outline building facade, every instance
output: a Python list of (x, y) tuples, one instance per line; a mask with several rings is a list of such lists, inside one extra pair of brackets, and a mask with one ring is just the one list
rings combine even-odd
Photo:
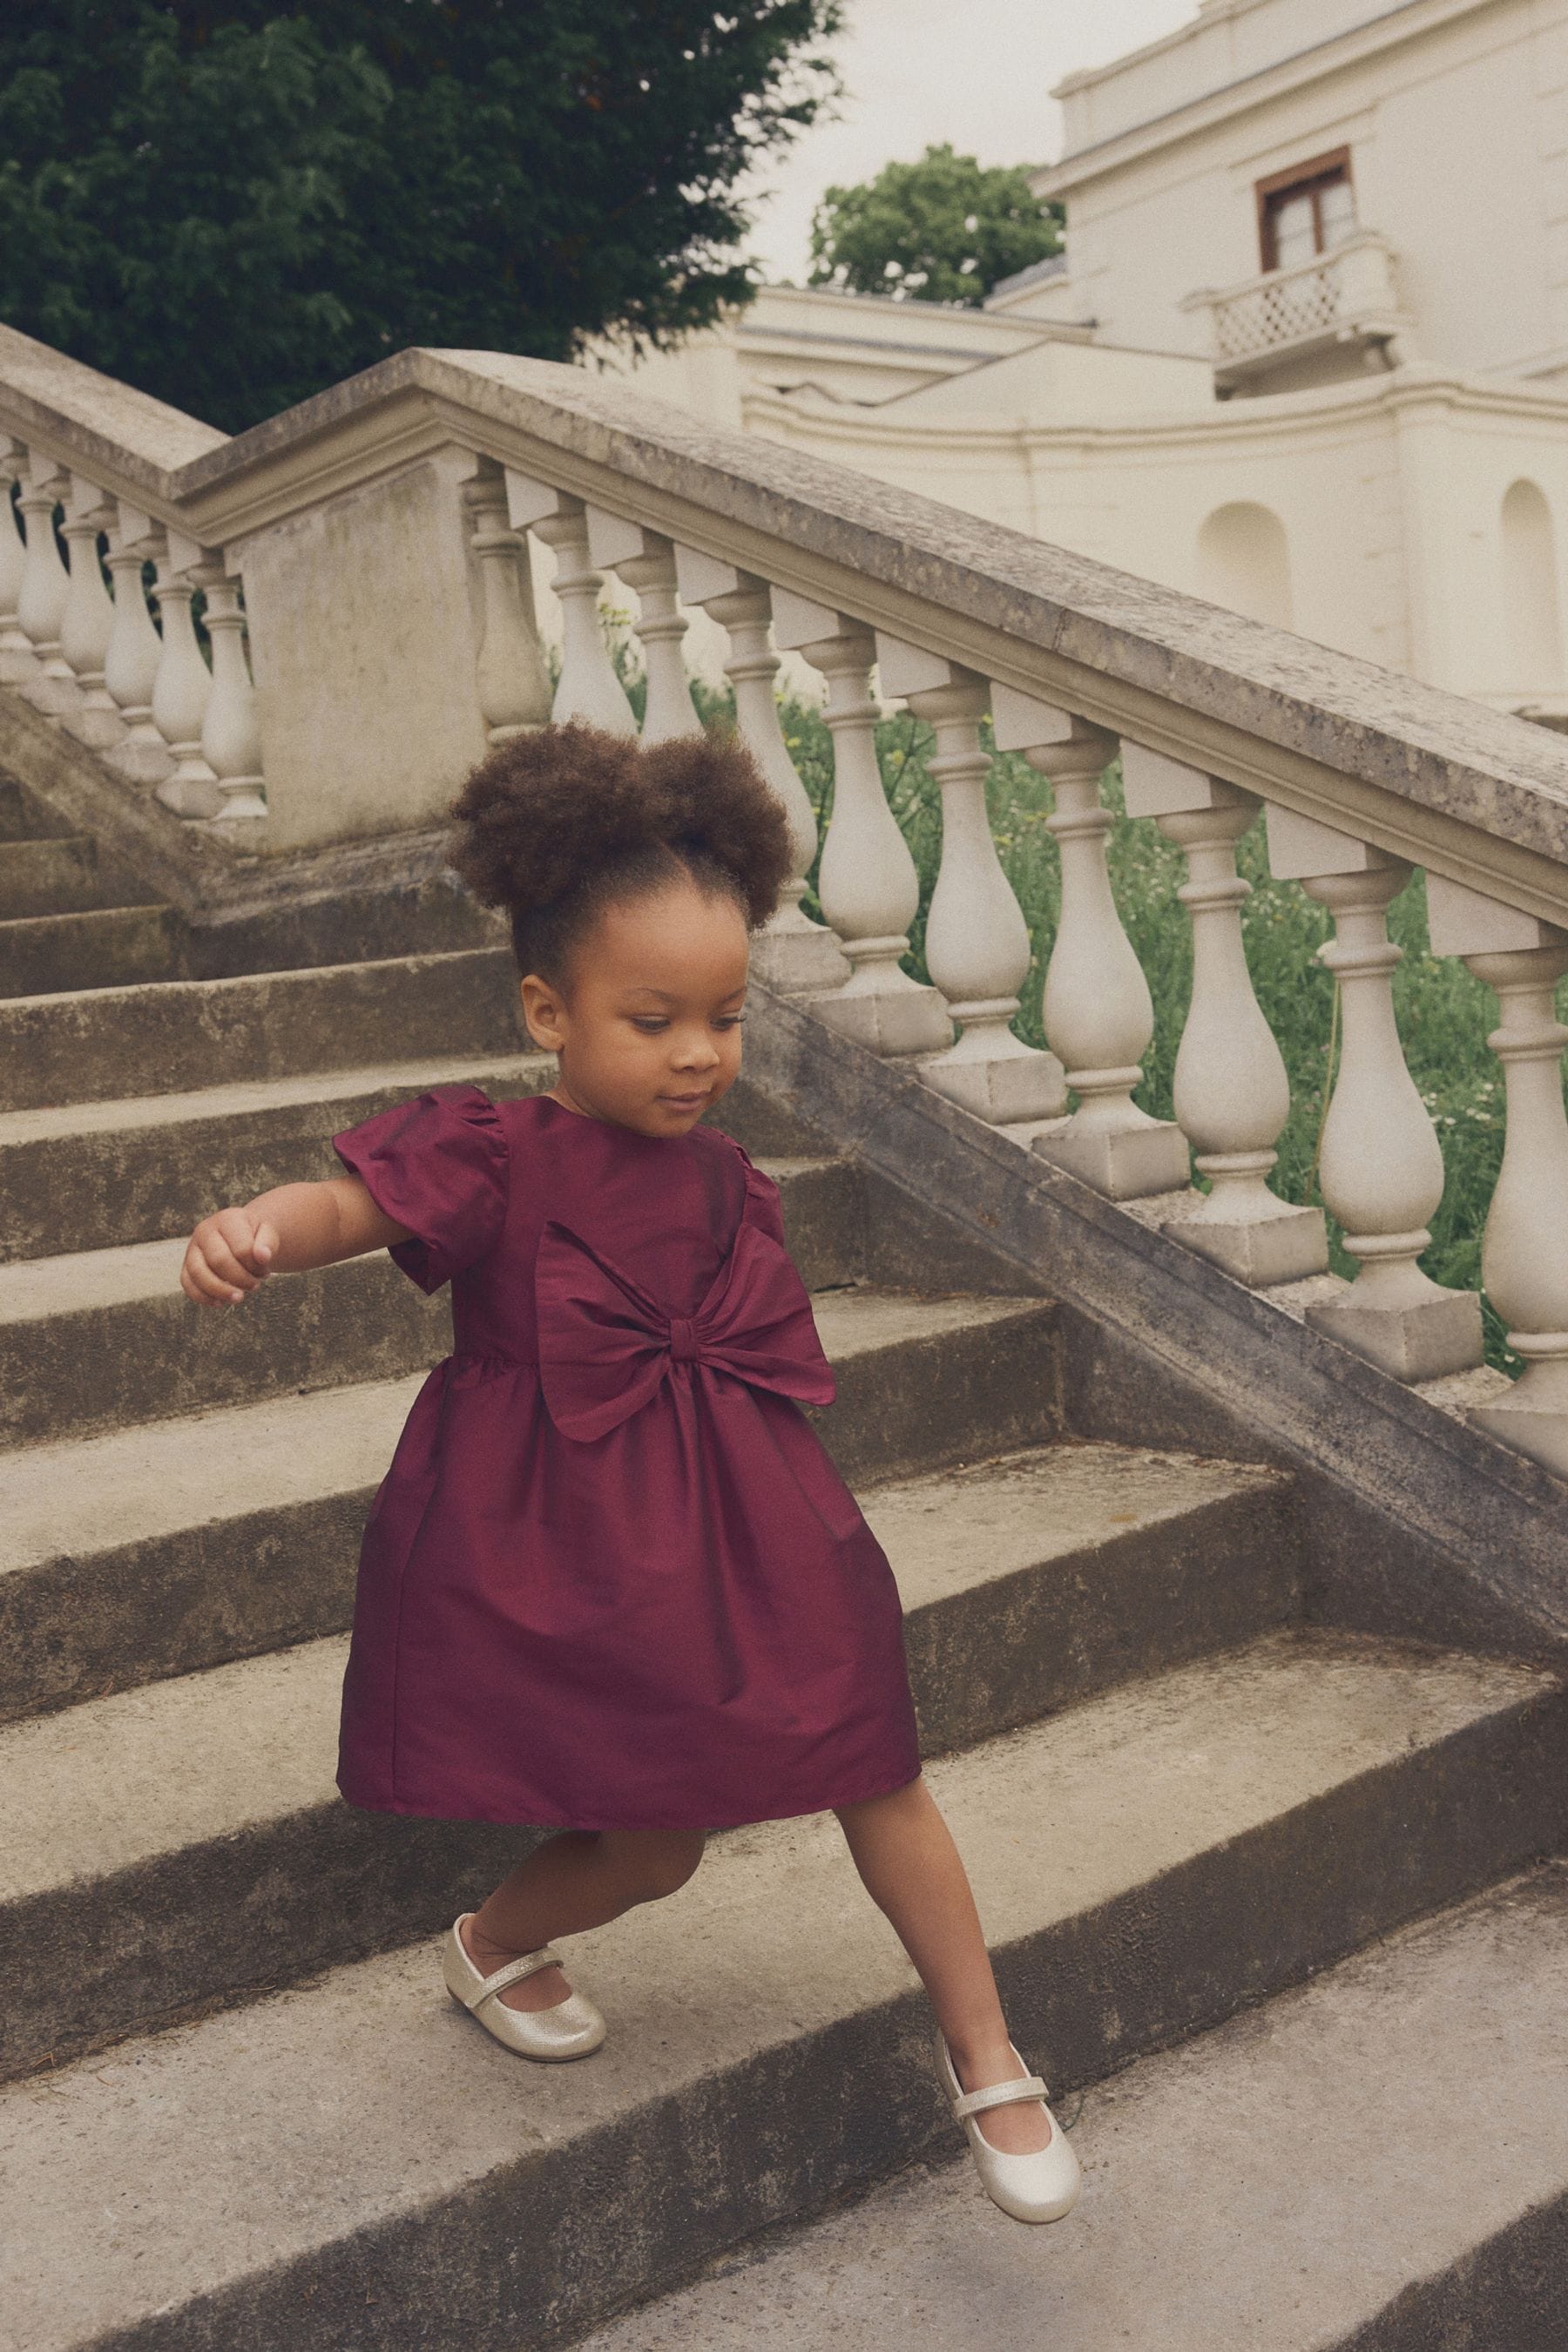
[(1568, 0), (1201, 0), (1192, 21), (1159, 42), (1063, 84), (1065, 152), (1034, 184), (1067, 205), (1066, 254), (994, 289), (982, 311), (778, 287), (729, 328), (638, 369), (649, 387), (719, 421), (788, 441), (1437, 684), (1550, 720), (1568, 717), (1563, 623), (1568, 596)]

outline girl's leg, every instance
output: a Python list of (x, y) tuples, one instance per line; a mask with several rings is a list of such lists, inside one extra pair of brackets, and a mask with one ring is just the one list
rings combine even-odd
[[(472, 1960), (487, 1975), (525, 1952), (538, 1949), (554, 1938), (602, 1925), (636, 1905), (671, 1895), (693, 1874), (701, 1858), (705, 1841), (701, 1831), (569, 1831), (545, 1840), (502, 1882), (459, 1932)], [(503, 2003), (528, 2011), (554, 2006), (568, 1997), (570, 1987), (562, 1969), (551, 1966), (506, 1989), (500, 1997)]]
[[(896, 1930), (927, 1990), (962, 2085), (967, 2091), (1016, 2078), (1017, 2070), (970, 1883), (952, 1837), (922, 1777), (883, 1796), (836, 1810), (863, 1884)], [(990, 2144), (1009, 2153), (1028, 2154), (1049, 2145), (1050, 2130), (1037, 2105), (1018, 2104), (982, 2112), (974, 2120)]]

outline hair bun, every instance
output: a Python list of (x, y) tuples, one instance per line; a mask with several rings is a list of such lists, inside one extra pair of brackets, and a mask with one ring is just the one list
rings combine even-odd
[(552, 909), (564, 919), (614, 895), (617, 874), (630, 888), (647, 886), (647, 875), (673, 856), (731, 886), (754, 929), (773, 913), (793, 862), (784, 811), (744, 747), (733, 736), (679, 738), (646, 750), (635, 741), (573, 720), (508, 739), (493, 748), (471, 772), (451, 810), (458, 827), (450, 861), (479, 901), (508, 911), (520, 950), (533, 919)]

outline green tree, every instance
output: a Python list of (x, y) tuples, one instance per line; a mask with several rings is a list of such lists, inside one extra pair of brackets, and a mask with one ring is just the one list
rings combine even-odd
[(0, 319), (228, 430), (239, 430), (408, 344), (501, 349), (566, 360), (602, 332), (661, 345), (750, 298), (755, 281), (735, 248), (750, 220), (739, 190), (746, 173), (816, 118), (838, 86), (824, 46), (839, 26), (837, 0), (33, 0), (0, 15)]
[(995, 282), (1061, 249), (1062, 211), (1033, 196), (1024, 167), (986, 167), (945, 144), (930, 146), (915, 163), (889, 163), (874, 179), (854, 187), (829, 187), (813, 216), (810, 283), (908, 299), (978, 306)]

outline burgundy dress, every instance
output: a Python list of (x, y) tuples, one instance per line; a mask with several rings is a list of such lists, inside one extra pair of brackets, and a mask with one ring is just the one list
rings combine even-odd
[(576, 1828), (712, 1828), (818, 1811), (901, 1787), (920, 1769), (897, 1588), (886, 1557), (795, 1400), (830, 1402), (834, 1389), (803, 1284), (784, 1248), (777, 1187), (715, 1128), (656, 1139), (574, 1112), (543, 1096), (496, 1105), (474, 1087), (442, 1087), (335, 1137), (335, 1150), (386, 1213), (415, 1235), (390, 1255), (427, 1292), (451, 1280), (456, 1351), (431, 1372), (413, 1407), (365, 1529), (342, 1706), (339, 1789), (353, 1805), (395, 1812)]

